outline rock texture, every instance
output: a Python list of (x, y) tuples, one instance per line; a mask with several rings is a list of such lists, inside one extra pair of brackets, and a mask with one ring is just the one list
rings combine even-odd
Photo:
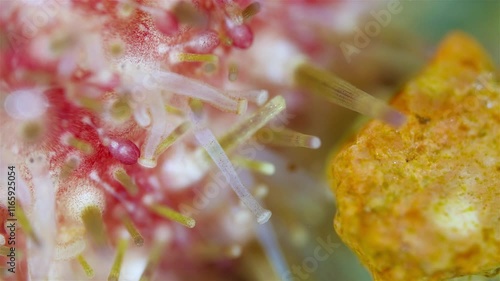
[(339, 205), (334, 225), (340, 236), (355, 252), (372, 273), (375, 280), (387, 281), (408, 280), (439, 280), (471, 274), (495, 275), (495, 269), (500, 267), (500, 88), (490, 59), (475, 41), (463, 33), (453, 33), (445, 39), (431, 64), (393, 100), (392, 105), (408, 115), (408, 122), (397, 130), (379, 121), (372, 121), (360, 132), (355, 140), (340, 151), (331, 164), (331, 181)]

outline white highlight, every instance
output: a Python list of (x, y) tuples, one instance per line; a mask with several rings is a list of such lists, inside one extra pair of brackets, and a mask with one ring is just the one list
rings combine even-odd
[(27, 161), (27, 165), (33, 178), (33, 183), (34, 201), (31, 214), (28, 219), (30, 220), (34, 232), (41, 241), (40, 246), (30, 239), (28, 241), (28, 265), (31, 278), (36, 280), (47, 279), (51, 263), (54, 256), (56, 229), (56, 191), (52, 181), (49, 175), (49, 170), (47, 160), (44, 155), (34, 155)]
[(260, 172), (266, 175), (273, 175), (275, 172), (275, 166), (271, 163), (262, 163), (262, 166)]
[(27, 89), (25, 90), (21, 90), (15, 91), (8, 95), (4, 102), (4, 108), (9, 116), (15, 119), (22, 120), (26, 120), (38, 118), (44, 114), (49, 106), (49, 103), (47, 99), (44, 95), (41, 89)]
[(144, 253), (134, 249), (130, 249), (133, 250), (126, 253), (122, 262), (122, 268), (121, 266), (120, 276), (126, 276), (126, 278), (120, 278), (120, 280), (139, 280), (147, 265), (147, 258), (144, 257)]
[(349, 33), (356, 28), (356, 24), (359, 23), (359, 19), (361, 15), (368, 12), (369, 5), (364, 5), (367, 3), (357, 2), (353, 2), (347, 1), (345, 2), (339, 2), (334, 17), (332, 17), (332, 23), (330, 26), (335, 29), (339, 32), (344, 33)]
[[(257, 198), (261, 199), (268, 195), (268, 191), (269, 193), (269, 188), (264, 184), (260, 184), (254, 187), (254, 194)], [(273, 167), (274, 169), (274, 164)]]
[(102, 212), (104, 210), (105, 204), (104, 194), (100, 190), (93, 186), (89, 185), (82, 184), (71, 189), (66, 196), (66, 206), (68, 211), (68, 215), (77, 221), (81, 220), (81, 214), (87, 207), (91, 206), (95, 206), (99, 208)]
[(54, 255), (55, 260), (59, 261), (60, 260), (66, 260), (73, 259), (84, 251), (86, 247), (86, 243), (85, 240), (81, 239), (77, 240), (72, 243), (65, 245), (57, 245), (56, 249), (55, 250), (55, 257)]
[(154, 240), (160, 242), (158, 243), (166, 244), (172, 242), (174, 238), (174, 234), (173, 231), (170, 226), (166, 225), (167, 224), (163, 224), (159, 226), (154, 230)]
[(310, 148), (315, 149), (319, 148), (321, 145), (321, 140), (319, 138), (314, 136), (315, 137), (313, 137), (309, 140), (309, 144), (308, 142)]
[(445, 199), (446, 203), (440, 203), (436, 206), (434, 219), (437, 225), (450, 233), (463, 237), (467, 237), (472, 233), (478, 231), (480, 224), (477, 210), (473, 205), (464, 198), (454, 198), (450, 199)]
[(245, 112), (247, 108), (247, 100), (239, 100), (231, 99), (215, 88), (209, 85), (172, 72), (161, 72), (157, 71), (154, 76), (161, 85), (164, 90), (178, 94), (196, 98), (206, 102), (221, 110), (234, 113), (241, 114)]
[(200, 180), (207, 172), (210, 166), (203, 158), (202, 150), (196, 150), (193, 152), (187, 152), (185, 148), (176, 149), (163, 163), (161, 175), (163, 182), (168, 183), (167, 187), (174, 189), (183, 189)]
[(302, 60), (303, 56), (298, 49), (280, 35), (273, 32), (266, 33), (259, 33), (259, 36), (255, 36), (255, 41), (252, 47), (246, 52), (252, 57), (247, 60), (254, 63), (254, 65), (265, 66), (267, 67), (252, 67), (251, 69), (257, 77), (266, 77), (273, 82), (282, 84), (283, 82), (292, 84), (291, 78), (294, 67), (293, 67), (297, 60)]

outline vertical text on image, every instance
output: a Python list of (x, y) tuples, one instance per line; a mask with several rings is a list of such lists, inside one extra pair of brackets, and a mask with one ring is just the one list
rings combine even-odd
[(8, 236), (7, 244), (9, 248), (9, 252), (7, 255), (7, 261), (6, 263), (8, 267), (7, 270), (12, 273), (15, 273), (16, 269), (16, 225), (17, 221), (16, 214), (16, 172), (15, 166), (8, 166), (7, 175), (7, 184), (8, 188), (7, 193), (7, 199), (8, 217), (6, 223), (6, 228)]

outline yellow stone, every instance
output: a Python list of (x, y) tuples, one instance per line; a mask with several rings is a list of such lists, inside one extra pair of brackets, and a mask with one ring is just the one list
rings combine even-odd
[(359, 133), (355, 140), (347, 145), (333, 158), (330, 168), (331, 184), (337, 200), (337, 212), (334, 224), (336, 230), (345, 243), (356, 252), (360, 259), (371, 272), (375, 280), (385, 281), (412, 280), (440, 280), (472, 274), (490, 274), (500, 267), (500, 88), (490, 59), (474, 40), (462, 33), (453, 33), (446, 38), (440, 47), (435, 58), (419, 77), (409, 83), (393, 101), (392, 105), (408, 116), (408, 122), (397, 130), (377, 120), (371, 121)]

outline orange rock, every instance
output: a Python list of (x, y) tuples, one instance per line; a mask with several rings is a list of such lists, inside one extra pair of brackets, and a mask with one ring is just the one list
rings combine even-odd
[(372, 121), (360, 132), (355, 141), (340, 151), (331, 164), (332, 186), (337, 198), (338, 208), (335, 220), (335, 228), (345, 243), (351, 247), (372, 273), (375, 280), (385, 281), (410, 280), (439, 280), (471, 274), (490, 274), (500, 267), (500, 87), (494, 76), (492, 63), (481, 47), (471, 38), (461, 33), (453, 33), (445, 39), (432, 63), (395, 98), (392, 104), (408, 115), (408, 122), (397, 130), (377, 120)]

